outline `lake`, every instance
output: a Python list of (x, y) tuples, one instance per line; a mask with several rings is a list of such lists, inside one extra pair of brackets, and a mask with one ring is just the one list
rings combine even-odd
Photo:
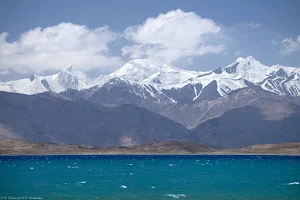
[(0, 199), (59, 199), (63, 200), (88, 199), (199, 199), (213, 200), (218, 199), (272, 199), (300, 199), (300, 157), (294, 156), (248, 156), (240, 155), (236, 156), (228, 155), (134, 155), (55, 155), (51, 156), (0, 156)]

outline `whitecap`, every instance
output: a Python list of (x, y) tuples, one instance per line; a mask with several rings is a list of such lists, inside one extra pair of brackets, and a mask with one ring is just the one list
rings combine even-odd
[(133, 164), (128, 164), (131, 166)]
[(186, 197), (186, 195), (184, 194), (167, 194), (166, 196), (178, 199), (182, 197)]
[(128, 187), (124, 185), (121, 185), (120, 188), (122, 188), (126, 189)]
[(35, 168), (31, 167), (29, 168), (32, 170)]
[(153, 189), (156, 187), (152, 186), (149, 188)]
[(68, 169), (80, 168), (78, 166), (68, 166)]
[(298, 182), (293, 182), (285, 184), (286, 185), (299, 185), (300, 183)]
[(78, 184), (85, 184), (87, 182), (85, 181), (81, 181), (83, 182), (78, 182)]

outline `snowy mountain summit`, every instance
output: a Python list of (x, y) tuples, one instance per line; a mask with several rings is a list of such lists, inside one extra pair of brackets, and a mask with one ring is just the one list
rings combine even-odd
[(93, 81), (83, 72), (81, 71), (77, 68), (71, 65), (70, 65), (57, 74), (57, 77), (55, 78), (59, 85), (61, 85), (64, 89), (64, 90), (68, 89), (72, 88), (70, 89), (80, 90), (89, 88)]
[(142, 82), (148, 82), (164, 84), (177, 84), (185, 81), (191, 78), (195, 77), (201, 73), (181, 69), (170, 66), (156, 60), (146, 59), (136, 59), (129, 62), (119, 69), (111, 74), (109, 75), (123, 78), (127, 80)]
[(70, 89), (75, 91), (88, 93), (96, 102), (98, 100), (104, 103), (111, 103), (108, 99), (117, 100), (127, 103), (141, 99), (149, 99), (154, 102), (167, 103), (173, 103), (185, 101), (197, 101), (214, 99), (225, 95), (237, 89), (256, 86), (266, 91), (279, 95), (300, 96), (300, 69), (293, 67), (287, 67), (279, 65), (266, 66), (250, 56), (246, 58), (239, 58), (231, 64), (224, 68), (219, 68), (213, 71), (199, 72), (186, 70), (170, 66), (158, 61), (149, 59), (136, 59), (129, 62), (119, 69), (108, 75), (104, 75), (97, 78), (93, 79), (77, 68), (70, 65), (58, 73), (50, 76), (42, 76), (34, 75), (28, 78), (19, 80), (0, 83), (0, 91), (3, 91), (26, 94), (35, 94), (50, 91), (60, 93)]
[(0, 83), (0, 91), (4, 91), (17, 93), (26, 94), (30, 95), (50, 91), (58, 93), (62, 92), (68, 89), (73, 89), (78, 90), (87, 89), (92, 86), (94, 80), (74, 66), (70, 65), (58, 73), (50, 76), (43, 76), (33, 75), (28, 78), (18, 80), (14, 81), (9, 81), (4, 83)]
[(262, 89), (269, 91), (273, 93), (281, 95), (285, 95), (300, 96), (300, 82), (299, 77), (300, 73), (300, 69), (292, 67), (287, 67), (280, 65), (267, 66), (262, 64), (251, 56), (244, 58), (239, 58), (233, 63), (224, 69), (224, 73), (239, 75), (244, 79), (257, 85), (261, 86)]

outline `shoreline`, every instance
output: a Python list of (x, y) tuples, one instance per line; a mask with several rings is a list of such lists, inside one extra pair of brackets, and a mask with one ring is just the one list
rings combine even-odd
[(300, 142), (273, 144), (261, 144), (232, 149), (222, 149), (197, 143), (179, 141), (157, 142), (147, 144), (125, 147), (95, 147), (84, 145), (60, 145), (52, 143), (45, 143), (33, 142), (11, 139), (0, 140), (0, 156), (27, 156), (60, 155), (112, 155), (187, 155), (227, 155), (240, 155), (251, 156), (260, 155), (273, 156), (300, 156)]
[(210, 153), (205, 154), (207, 153), (185, 154), (179, 154), (173, 153), (175, 154), (159, 153), (153, 153), (131, 154), (127, 153), (117, 154), (106, 153), (98, 154), (84, 154), (86, 153), (67, 154), (61, 153), (63, 154), (53, 154), (49, 153), (51, 154), (0, 154), (0, 157), (15, 156), (63, 156), (285, 156), (300, 157), (300, 154), (284, 154), (280, 153), (276, 154), (258, 153)]

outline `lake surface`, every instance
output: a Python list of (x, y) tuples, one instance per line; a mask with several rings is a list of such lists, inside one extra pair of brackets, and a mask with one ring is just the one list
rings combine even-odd
[(300, 157), (288, 156), (217, 156), (213, 155), (195, 156), (156, 155), (138, 156), (85, 156), (14, 156), (0, 157), (0, 199), (62, 199), (66, 200), (73, 199), (190, 199), (210, 200), (215, 199), (272, 199), (300, 199)]

